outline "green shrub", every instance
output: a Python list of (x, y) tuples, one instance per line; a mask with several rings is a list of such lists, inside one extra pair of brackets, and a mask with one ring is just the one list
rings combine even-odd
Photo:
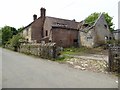
[(19, 35), (21, 34), (16, 34), (18, 35), (14, 35), (6, 44), (6, 48), (8, 48), (12, 50), (17, 51), (20, 46), (21, 42), (20, 44), (20, 39), (24, 39)]

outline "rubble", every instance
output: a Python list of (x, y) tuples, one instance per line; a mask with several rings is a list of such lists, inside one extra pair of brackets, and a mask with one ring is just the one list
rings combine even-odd
[(76, 69), (85, 70), (90, 70), (94, 72), (102, 72), (107, 73), (107, 68), (108, 66), (106, 61), (104, 60), (97, 60), (87, 59), (83, 58), (85, 59), (79, 58), (73, 57), (75, 58), (70, 58), (66, 60), (66, 64), (67, 63), (71, 65)]
[(66, 62), (70, 64), (73, 65), (73, 62), (69, 61)]

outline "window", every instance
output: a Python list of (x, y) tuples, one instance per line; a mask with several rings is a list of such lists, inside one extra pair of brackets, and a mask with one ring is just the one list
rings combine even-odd
[(87, 39), (92, 39), (92, 36), (88, 36)]
[(118, 57), (117, 53), (116, 55), (115, 53), (115, 57)]
[(28, 39), (25, 40), (28, 42)]
[(105, 40), (108, 40), (108, 36), (105, 36)]
[(54, 22), (53, 25), (54, 26), (66, 27), (67, 27), (67, 24), (64, 23)]
[(48, 36), (48, 30), (46, 30), (46, 36)]
[(105, 24), (104, 25), (104, 26), (107, 30), (107, 25)]
[(112, 37), (109, 37), (109, 40), (112, 40)]
[(74, 42), (77, 42), (78, 40), (79, 39), (74, 39)]

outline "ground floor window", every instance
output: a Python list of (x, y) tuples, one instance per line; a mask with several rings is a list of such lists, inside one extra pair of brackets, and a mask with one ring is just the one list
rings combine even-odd
[(46, 36), (48, 36), (48, 30), (46, 30)]

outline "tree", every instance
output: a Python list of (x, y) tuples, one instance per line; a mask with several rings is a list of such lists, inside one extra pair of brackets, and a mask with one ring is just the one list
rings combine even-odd
[[(85, 23), (90, 24), (88, 25), (93, 25), (101, 13), (100, 13), (94, 12), (96, 13), (93, 13), (90, 15), (85, 19)], [(108, 13), (103, 12), (105, 18), (109, 28), (111, 32), (114, 30), (114, 25), (112, 21), (113, 17), (109, 16)]]
[(12, 49), (13, 47), (13, 50), (17, 51), (20, 46), (20, 42), (21, 44), (20, 40), (23, 39), (21, 35), (19, 34), (15, 35), (13, 35), (13, 36), (7, 43)]
[(24, 27), (20, 27), (19, 29), (18, 27), (18, 33), (22, 32)]
[(97, 12), (93, 13), (85, 19), (85, 23), (90, 24), (88, 25), (93, 25), (99, 16), (100, 13), (95, 13)]
[(114, 30), (114, 25), (112, 21), (113, 19), (113, 17), (109, 16), (107, 12), (106, 14), (104, 11), (103, 15), (104, 14), (106, 21), (108, 25), (111, 32)]
[(3, 26), (5, 27), (1, 28), (2, 32), (2, 45), (5, 46), (5, 45), (9, 39), (11, 39), (13, 35), (15, 35), (19, 32), (13, 27), (7, 26)]

